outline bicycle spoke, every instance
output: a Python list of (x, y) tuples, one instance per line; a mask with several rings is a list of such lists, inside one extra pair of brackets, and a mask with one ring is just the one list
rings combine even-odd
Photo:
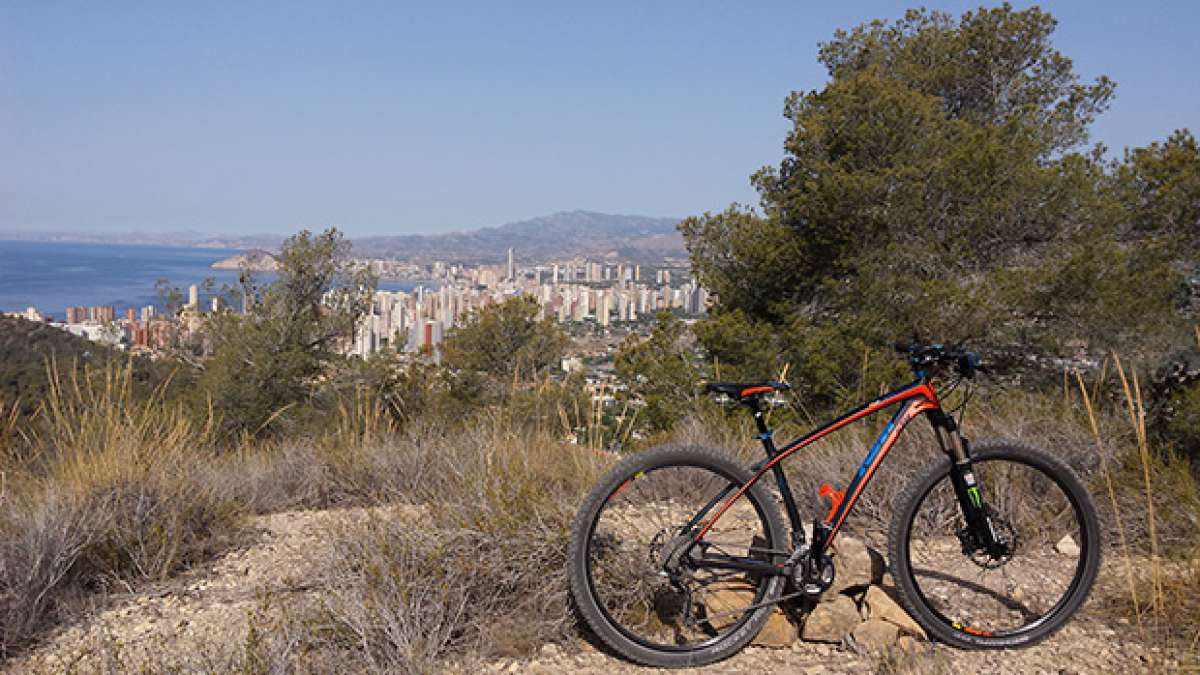
[(700, 513), (731, 481), (703, 467), (675, 466), (659, 468), (631, 478), (601, 509), (595, 525), (589, 552), (593, 586), (599, 603), (625, 632), (649, 645), (681, 647), (707, 643), (736, 626), (760, 598), (761, 581), (740, 570), (705, 567), (699, 569), (683, 558), (690, 556), (714, 555), (732, 558), (765, 557), (752, 549), (770, 548), (764, 522), (747, 498), (739, 499), (708, 531), (689, 554), (684, 555), (694, 535), (684, 527), (699, 514), (705, 522), (720, 508), (720, 501), (707, 513)]
[(1077, 511), (1061, 488), (1038, 470), (1018, 462), (997, 460), (975, 463), (975, 471), (984, 492), (984, 500), (998, 536), (1012, 549), (1010, 555), (999, 560), (980, 550), (973, 550), (948, 476), (935, 484), (925, 497), (911, 527), (909, 551), (916, 586), (934, 611), (955, 627), (966, 627), (973, 632), (998, 635), (1018, 632), (1046, 617), (1068, 593), (1079, 568), (1079, 551), (1066, 542), (1080, 542), (1080, 525)]

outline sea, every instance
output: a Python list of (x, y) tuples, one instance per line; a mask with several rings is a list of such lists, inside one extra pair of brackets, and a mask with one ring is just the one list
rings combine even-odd
[[(151, 304), (161, 308), (164, 303), (155, 286), (158, 279), (166, 279), (173, 286), (186, 290), (188, 286), (213, 278), (218, 289), (223, 284), (237, 284), (238, 270), (212, 270), (211, 264), (241, 252), (227, 249), (84, 243), (12, 241), (0, 240), (0, 312), (14, 312), (33, 307), (57, 320), (63, 320), (68, 306), (114, 306), (119, 315), (128, 307), (138, 308)], [(411, 281), (380, 281), (380, 289), (410, 291), (420, 284), (428, 288), (437, 287), (438, 283)]]

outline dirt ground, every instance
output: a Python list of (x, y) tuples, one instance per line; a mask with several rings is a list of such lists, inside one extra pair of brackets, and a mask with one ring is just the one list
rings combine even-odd
[[(314, 562), (329, 552), (324, 533), (340, 519), (363, 518), (363, 510), (289, 512), (260, 517), (253, 523), (261, 530), (255, 542), (179, 579), (135, 593), (112, 596), (86, 619), (65, 628), (33, 652), (6, 665), (5, 673), (32, 673), (157, 671), (165, 661), (185, 672), (211, 672), (221, 666), (223, 656), (242, 647), (257, 626), (281, 607), (295, 608), (319, 601), (321, 590), (309, 582)], [(1132, 626), (1103, 618), (1091, 601), (1067, 627), (1038, 646), (1012, 651), (969, 652), (924, 642), (913, 654), (861, 655), (849, 647), (796, 641), (790, 648), (748, 648), (724, 662), (682, 673), (761, 673), (938, 672), (1071, 673), (1158, 672), (1179, 667), (1169, 656), (1138, 643)], [(547, 644), (533, 657), (446, 667), (448, 672), (619, 674), (653, 671), (621, 660), (580, 639), (566, 645)], [(1123, 585), (1121, 561), (1106, 559), (1099, 583), (1100, 588)]]

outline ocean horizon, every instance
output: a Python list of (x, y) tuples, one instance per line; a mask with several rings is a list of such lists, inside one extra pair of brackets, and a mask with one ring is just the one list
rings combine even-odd
[[(239, 271), (211, 269), (211, 264), (242, 252), (234, 249), (95, 243), (14, 241), (0, 240), (0, 312), (20, 312), (32, 307), (56, 320), (64, 320), (67, 306), (113, 306), (118, 314), (131, 307), (136, 309), (147, 305), (164, 306), (155, 286), (158, 279), (166, 279), (174, 286), (184, 289), (212, 277), (217, 285), (237, 283)], [(422, 282), (387, 281), (379, 284), (385, 290), (412, 290)], [(429, 288), (438, 284), (423, 282)]]

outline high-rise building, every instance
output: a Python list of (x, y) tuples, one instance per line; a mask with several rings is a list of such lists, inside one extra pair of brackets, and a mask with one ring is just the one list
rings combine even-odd
[(507, 258), (508, 262), (507, 273), (507, 279), (510, 281), (516, 281), (516, 270), (514, 252), (514, 248), (509, 247), (507, 251)]
[(189, 287), (188, 296), (188, 301), (187, 306), (196, 309), (199, 307), (199, 289), (198, 285), (194, 284)]
[(605, 289), (600, 296), (597, 308), (597, 319), (600, 325), (607, 327), (610, 324), (611, 296), (609, 289)]
[(93, 306), (88, 308), (87, 315), (88, 320), (97, 323), (103, 323), (115, 321), (115, 309), (111, 306)]

